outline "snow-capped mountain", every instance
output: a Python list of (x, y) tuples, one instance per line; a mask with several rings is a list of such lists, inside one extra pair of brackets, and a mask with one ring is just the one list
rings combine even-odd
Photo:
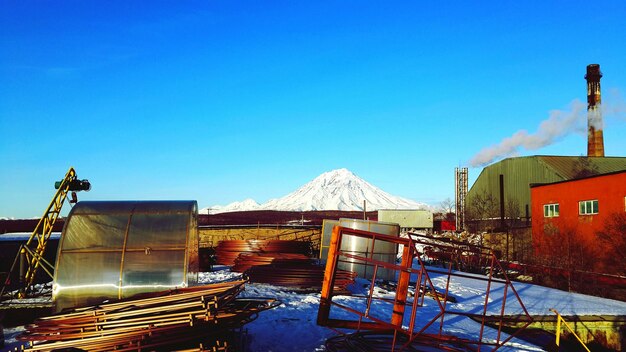
[(259, 210), (260, 206), (255, 200), (249, 198), (245, 200), (238, 202), (237, 201), (229, 204), (225, 206), (217, 205), (207, 208), (200, 209), (199, 212), (201, 214), (207, 214), (208, 211), (212, 214), (228, 212), (243, 211)]
[[(236, 202), (223, 207), (219, 206), (211, 206), (211, 213), (217, 213), (233, 211), (260, 210), (305, 211), (314, 210), (328, 210), (359, 211), (363, 210), (363, 201), (366, 201), (366, 210), (391, 209), (418, 209), (431, 208), (427, 204), (392, 195), (370, 184), (347, 169), (343, 168), (327, 172), (322, 174), (295, 191), (281, 198), (271, 200), (261, 205), (251, 199), (240, 202)], [(206, 213), (207, 207), (200, 212)]]

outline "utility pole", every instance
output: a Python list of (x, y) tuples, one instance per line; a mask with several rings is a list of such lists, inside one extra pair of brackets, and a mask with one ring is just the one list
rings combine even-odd
[(210, 217), (210, 211), (213, 210), (213, 209), (209, 207), (208, 209), (207, 207), (207, 225), (211, 224), (210, 223), (209, 219)]
[(366, 200), (363, 200), (363, 220), (367, 220), (366, 215), (367, 212), (366, 207)]

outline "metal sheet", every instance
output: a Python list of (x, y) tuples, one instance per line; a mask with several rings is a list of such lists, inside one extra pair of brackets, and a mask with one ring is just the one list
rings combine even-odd
[(322, 233), (320, 253), (320, 259), (325, 260), (327, 259), (328, 251), (333, 228), (335, 226), (339, 226), (339, 220), (332, 220), (324, 219), (322, 226)]
[(103, 298), (117, 298), (119, 289), (118, 283), (120, 275), (119, 269), (122, 256), (122, 251), (108, 252), (85, 251), (75, 253), (67, 252), (63, 253), (63, 258), (57, 262), (53, 290), (53, 298), (58, 311), (68, 307), (72, 307), (92, 305), (101, 302)]
[(188, 230), (189, 220), (187, 215), (178, 213), (179, 214), (135, 214), (132, 218), (129, 229), (128, 240), (126, 246), (127, 249), (143, 249), (148, 245), (153, 245), (152, 249), (167, 247), (175, 247), (184, 249), (186, 242), (186, 234)]
[[(393, 243), (381, 241), (375, 241), (372, 239), (348, 235), (345, 235), (340, 250), (346, 253), (361, 256), (365, 256), (388, 263), (394, 263), (397, 255), (397, 245)], [(367, 231), (379, 234), (390, 235), (395, 237), (399, 237), (400, 228), (398, 224), (355, 219), (348, 219), (342, 218), (339, 221), (341, 227)], [(374, 270), (374, 266), (370, 264), (365, 264), (350, 258), (339, 263), (338, 268), (344, 270), (356, 272), (358, 277), (369, 279), (373, 278)], [(376, 274), (376, 279), (387, 280), (395, 280), (395, 272), (387, 269), (379, 269)]]
[(116, 249), (120, 250), (123, 248), (125, 235), (129, 219), (129, 215), (112, 214), (114, 215), (73, 215), (71, 221), (68, 221), (61, 236), (64, 250), (85, 249), (85, 248), (96, 249)]
[(57, 311), (67, 308), (95, 304), (107, 299), (127, 298), (139, 293), (158, 291), (169, 288), (190, 286), (197, 283), (198, 263), (197, 205), (195, 201), (146, 201), (142, 202), (79, 202), (70, 212), (60, 240), (54, 281), (53, 294)]
[(123, 265), (122, 280), (122, 297), (130, 297), (136, 294), (146, 292), (164, 290), (173, 287), (186, 287), (184, 267), (185, 261), (185, 254), (184, 250), (153, 250), (148, 252), (126, 252)]
[(425, 210), (394, 209), (393, 209), (382, 209), (378, 211), (378, 220), (382, 222), (396, 223), (400, 225), (401, 228), (418, 229), (433, 229), (433, 216), (432, 212)]

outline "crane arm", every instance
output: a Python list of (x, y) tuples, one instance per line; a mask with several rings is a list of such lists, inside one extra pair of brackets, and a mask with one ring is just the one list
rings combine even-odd
[[(57, 190), (55, 194), (28, 240), (26, 244), (22, 245), (18, 254), (20, 265), (20, 286), (19, 297), (24, 298), (26, 288), (33, 284), (39, 267), (42, 267), (48, 274), (52, 276), (52, 266), (43, 258), (53, 227), (59, 216), (69, 191), (86, 191), (90, 190), (90, 183), (86, 180), (78, 180), (74, 168), (70, 167), (64, 178), (60, 181), (55, 183)], [(6, 282), (3, 288), (3, 293), (6, 286)], [(14, 260), (14, 266), (18, 259)], [(7, 277), (7, 282), (9, 281), (9, 277)], [(46, 269), (46, 265), (50, 267)]]

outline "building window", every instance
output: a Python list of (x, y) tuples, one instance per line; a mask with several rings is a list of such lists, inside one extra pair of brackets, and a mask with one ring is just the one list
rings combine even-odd
[(589, 200), (585, 201), (580, 201), (579, 204), (579, 214), (581, 215), (585, 215), (598, 214), (598, 200)]
[(553, 204), (548, 204), (544, 205), (544, 217), (558, 217), (559, 215), (559, 204), (557, 203)]

